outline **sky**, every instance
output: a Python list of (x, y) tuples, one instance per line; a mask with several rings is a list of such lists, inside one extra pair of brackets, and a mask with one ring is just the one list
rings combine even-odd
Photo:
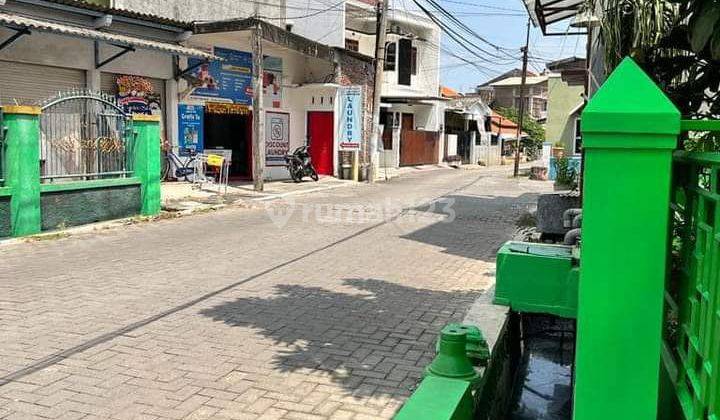
[[(512, 50), (499, 59), (489, 58), (490, 62), (482, 62), (442, 33), (442, 44), (444, 48), (465, 59), (480, 64), (482, 70), (444, 52), (441, 58), (441, 84), (448, 86), (461, 92), (470, 92), (479, 84), (508, 70), (522, 67), (520, 47), (524, 46), (528, 16), (522, 0), (437, 0), (441, 5), (477, 33), (494, 44)], [(586, 37), (582, 36), (544, 36), (539, 28), (531, 27), (529, 70), (540, 73), (545, 67), (545, 63), (570, 56), (584, 57)], [(568, 33), (568, 22), (552, 26), (552, 32)], [(477, 46), (491, 52), (492, 48), (469, 35), (463, 34), (468, 40), (477, 41)], [(513, 54), (518, 59), (512, 59)]]

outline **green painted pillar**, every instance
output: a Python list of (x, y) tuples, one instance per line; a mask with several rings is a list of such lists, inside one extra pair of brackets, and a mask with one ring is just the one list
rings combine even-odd
[(581, 116), (585, 158), (584, 201), (578, 323), (574, 420), (649, 420), (657, 418), (660, 357), (663, 315), (663, 297), (666, 271), (672, 155), (680, 130), (680, 112), (635, 62), (628, 58), (623, 61), (589, 103)]
[(22, 236), (35, 234), (41, 232), (40, 187), (40, 161), (39, 118), (41, 111), (39, 107), (29, 106), (4, 106), (3, 111), (4, 126), (8, 129), (5, 139), (5, 170), (6, 186), (11, 188), (10, 215), (11, 232), (12, 236)]
[(135, 176), (141, 180), (141, 214), (147, 216), (158, 215), (161, 209), (161, 194), (160, 187), (161, 157), (160, 116), (135, 114), (133, 118), (133, 128), (136, 134), (135, 139), (134, 152)]

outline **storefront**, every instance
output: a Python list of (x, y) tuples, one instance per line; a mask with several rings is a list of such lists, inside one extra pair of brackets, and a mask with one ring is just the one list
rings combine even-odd
[[(289, 178), (284, 159), (285, 155), (304, 145), (309, 146), (313, 162), (320, 175), (339, 176), (339, 155), (341, 150), (359, 150), (363, 143), (365, 111), (363, 99), (366, 93), (362, 86), (343, 86), (336, 82), (340, 73), (337, 59), (343, 57), (342, 52), (308, 40), (263, 22), (263, 107), (258, 111), (253, 104), (250, 29), (259, 22), (250, 19), (246, 20), (200, 24), (189, 44), (222, 58), (223, 62), (190, 60), (185, 64), (193, 70), (184, 76), (179, 85), (180, 99), (178, 123), (180, 146), (225, 152), (229, 150), (233, 161), (231, 175), (237, 178), (247, 178), (250, 174), (243, 169), (252, 167), (252, 154), (253, 112), (261, 112), (264, 123), (265, 166), (262, 174), (266, 180)], [(343, 117), (341, 106), (349, 104), (346, 98), (350, 98), (351, 119)]]

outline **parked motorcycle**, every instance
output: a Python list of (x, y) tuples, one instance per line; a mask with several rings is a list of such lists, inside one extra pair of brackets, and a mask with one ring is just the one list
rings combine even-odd
[(291, 177), (294, 182), (301, 182), (304, 177), (308, 176), (315, 181), (318, 181), (318, 175), (312, 164), (308, 146), (300, 146), (293, 151), (293, 153), (285, 156), (286, 165)]

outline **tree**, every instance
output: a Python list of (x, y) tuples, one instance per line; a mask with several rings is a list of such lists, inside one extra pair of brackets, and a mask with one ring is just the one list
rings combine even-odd
[[(632, 56), (646, 72), (656, 81), (685, 117), (696, 118), (717, 118), (720, 113), (720, 4), (715, 0), (595, 0), (594, 10), (598, 10), (598, 2), (603, 11), (601, 33), (607, 74), (611, 72), (625, 56)], [(715, 134), (710, 133), (695, 141), (686, 142), (686, 148), (720, 151), (720, 141)]]
[[(526, 151), (529, 158), (534, 159), (539, 158), (541, 153), (543, 144), (545, 140), (545, 130), (541, 124), (526, 116), (523, 121), (522, 131), (526, 133), (529, 137), (521, 139), (521, 145)], [(499, 108), (494, 111), (496, 112), (514, 123), (517, 124), (519, 120), (519, 113), (517, 109), (513, 108)]]

